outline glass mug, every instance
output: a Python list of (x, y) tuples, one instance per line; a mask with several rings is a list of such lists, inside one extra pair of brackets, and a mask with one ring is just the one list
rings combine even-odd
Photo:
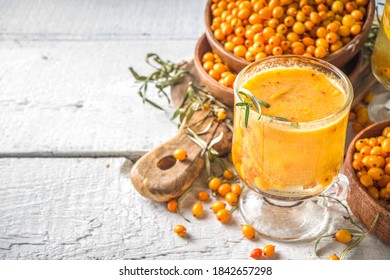
[[(350, 82), (343, 72), (331, 64), (317, 59), (300, 56), (284, 56), (269, 57), (253, 63), (241, 71), (237, 77), (234, 86), (235, 103), (243, 102), (242, 96), (238, 93), (247, 80), (259, 73), (279, 69), (296, 67), (313, 70), (322, 74), (345, 95), (345, 102), (340, 109), (324, 118), (307, 122), (293, 123), (263, 115), (259, 120), (259, 115), (255, 110), (250, 111), (247, 127), (245, 125), (245, 110), (236, 106), (234, 114), (234, 126), (232, 152), (233, 162), (238, 175), (246, 187), (240, 200), (240, 210), (246, 222), (250, 223), (262, 234), (276, 240), (303, 240), (314, 238), (325, 229), (327, 221), (327, 208), (322, 206), (316, 201), (308, 200), (319, 195), (332, 185), (338, 177), (343, 161), (347, 125), (350, 108), (353, 97), (353, 90)], [(296, 84), (300, 83), (299, 77), (296, 77)], [(343, 177), (343, 185), (348, 184)]]
[(390, 0), (386, 0), (383, 11), (383, 13), (374, 48), (372, 56), (372, 70), (374, 75), (381, 84), (388, 89), (390, 89)]

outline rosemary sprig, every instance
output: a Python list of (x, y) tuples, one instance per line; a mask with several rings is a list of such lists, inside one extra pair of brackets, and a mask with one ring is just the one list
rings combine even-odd
[(354, 242), (346, 248), (343, 251), (340, 256), (341, 261), (342, 260), (345, 259), (346, 256), (350, 250), (351, 250), (360, 244), (365, 237), (372, 231), (376, 224), (379, 218), (380, 214), (381, 213), (378, 213), (375, 218), (372, 224), (368, 230)]
[[(271, 107), (268, 103), (258, 99), (254, 97), (252, 93), (248, 90), (244, 88), (243, 88), (239, 90), (239, 94), (244, 96), (245, 97), (244, 101), (234, 104), (238, 107), (242, 107), (245, 108), (245, 118), (244, 122), (246, 127), (248, 126), (250, 111), (251, 107), (254, 106), (257, 110), (259, 114), (259, 116), (258, 120), (262, 119), (261, 118), (261, 105), (267, 108)], [(249, 99), (251, 102), (245, 101)]]
[[(344, 216), (344, 219), (349, 220), (353, 226), (354, 225), (357, 229), (357, 230), (352, 229), (348, 229), (353, 235), (354, 237), (358, 237), (355, 241), (343, 250), (340, 256), (340, 259), (344, 259), (346, 257), (347, 253), (360, 244), (367, 235), (372, 231), (376, 224), (379, 218), (379, 212), (376, 216), (372, 224), (368, 230), (367, 231), (365, 230), (354, 221), (347, 206), (340, 200), (334, 197), (329, 196), (325, 195), (320, 195), (320, 197), (322, 197), (334, 200), (344, 208), (348, 216)], [(322, 239), (329, 237), (335, 238), (336, 233), (331, 233), (333, 234), (324, 235), (320, 237), (315, 241), (314, 248), (315, 253), (317, 254), (317, 249), (319, 244)]]
[[(239, 94), (243, 95), (245, 97), (244, 101), (235, 103), (235, 106), (244, 108), (245, 109), (245, 113), (244, 118), (245, 127), (248, 127), (249, 118), (250, 112), (250, 110), (254, 105), (257, 110), (259, 114), (259, 116), (258, 120), (260, 120), (262, 115), (261, 106), (268, 108), (270, 107), (270, 104), (266, 102), (259, 99), (255, 98), (251, 92), (244, 88), (243, 88), (239, 90)], [(299, 127), (299, 124), (290, 120), (286, 118), (277, 116), (267, 115), (267, 117), (280, 121), (290, 122), (292, 127)], [(291, 89), (287, 89), (283, 91), (286, 92)], [(251, 102), (246, 101), (249, 99)]]
[(135, 71), (133, 67), (128, 67), (131, 73), (137, 82), (141, 84), (137, 92), (142, 98), (144, 103), (148, 103), (158, 109), (163, 110), (163, 108), (148, 98), (147, 97), (148, 85), (153, 84), (158, 90), (158, 96), (164, 96), (170, 104), (170, 99), (168, 95), (165, 91), (165, 88), (175, 85), (181, 82), (183, 78), (188, 72), (184, 67), (185, 63), (178, 63), (176, 64), (168, 60), (164, 61), (158, 55), (153, 53), (149, 53), (146, 57), (146, 63), (156, 70), (148, 76), (144, 76)]
[(177, 205), (177, 213), (184, 218), (187, 222), (191, 223), (191, 222), (188, 218), (187, 219), (181, 211), (181, 203), (185, 196), (190, 192), (191, 186), (178, 198)]

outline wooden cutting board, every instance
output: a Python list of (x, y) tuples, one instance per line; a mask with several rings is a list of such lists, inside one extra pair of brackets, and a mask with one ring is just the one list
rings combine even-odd
[[(203, 169), (205, 164), (205, 159), (203, 155), (203, 148), (191, 140), (187, 135), (184, 127), (179, 129), (177, 134), (169, 140), (146, 154), (136, 162), (131, 171), (131, 179), (136, 190), (142, 195), (148, 198), (156, 201), (165, 202), (171, 199), (179, 196), (187, 189), (188, 189)], [(231, 151), (232, 134), (225, 121), (213, 123), (208, 132), (200, 136), (207, 144), (222, 132), (223, 134), (222, 140), (212, 147), (221, 155), (225, 155)], [(185, 66), (191, 75), (186, 76), (183, 82), (173, 87), (171, 93), (173, 106), (177, 108), (181, 103), (189, 82), (192, 81), (195, 85), (200, 83), (196, 75), (193, 62), (191, 61)], [(194, 124), (205, 117), (208, 113), (207, 109), (196, 111), (191, 119), (189, 125)], [(179, 148), (187, 150), (187, 159), (184, 161), (178, 161), (172, 156), (174, 151)], [(201, 131), (212, 121), (212, 117), (208, 117), (206, 120), (191, 127), (194, 132)], [(232, 112), (228, 110), (228, 119), (232, 120)]]

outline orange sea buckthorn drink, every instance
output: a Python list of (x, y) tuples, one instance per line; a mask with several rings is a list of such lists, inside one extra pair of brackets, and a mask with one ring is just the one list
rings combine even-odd
[[(340, 171), (343, 160), (347, 124), (353, 93), (352, 87), (348, 79), (340, 70), (328, 63), (315, 59), (298, 56), (281, 56), (267, 58), (249, 65), (238, 75), (235, 85), (235, 101), (234, 130), (232, 154), (234, 164), (239, 176), (248, 187), (268, 198), (285, 201), (298, 201), (318, 195), (334, 182)], [(261, 117), (253, 101), (253, 97), (264, 102), (259, 102), (261, 110)]]

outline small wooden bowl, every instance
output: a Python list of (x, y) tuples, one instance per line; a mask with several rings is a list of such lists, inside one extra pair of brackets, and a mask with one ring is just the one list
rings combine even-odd
[(197, 71), (199, 78), (202, 84), (220, 101), (229, 107), (233, 107), (234, 102), (234, 98), (233, 89), (222, 85), (215, 80), (204, 70), (202, 62), (202, 58), (205, 53), (211, 51), (211, 48), (208, 42), (205, 34), (203, 34), (199, 40), (195, 48), (194, 62), (196, 71)]
[[(337, 51), (325, 57), (324, 60), (331, 63), (337, 67), (341, 68), (351, 60), (359, 51), (363, 45), (370, 31), (374, 17), (375, 11), (375, 0), (370, 0), (367, 7), (367, 13), (365, 21), (362, 28), (361, 33), (356, 36), (346, 45)], [(205, 23), (206, 35), (212, 49), (221, 57), (222, 61), (228, 65), (230, 69), (238, 73), (240, 71), (246, 66), (251, 63), (246, 60), (233, 54), (233, 53), (226, 50), (219, 41), (215, 39), (213, 32), (210, 28), (212, 20), (211, 9), (212, 0), (208, 0), (205, 11)]]
[(366, 228), (370, 228), (377, 214), (380, 214), (378, 221), (372, 232), (374, 234), (385, 243), (390, 244), (390, 210), (380, 204), (368, 194), (364, 186), (362, 186), (352, 166), (353, 156), (355, 152), (355, 142), (359, 139), (379, 136), (384, 128), (390, 125), (390, 120), (386, 120), (372, 125), (363, 130), (355, 136), (348, 148), (344, 165), (344, 173), (349, 180), (350, 186), (348, 192), (347, 201), (350, 208), (353, 213), (361, 222)]

